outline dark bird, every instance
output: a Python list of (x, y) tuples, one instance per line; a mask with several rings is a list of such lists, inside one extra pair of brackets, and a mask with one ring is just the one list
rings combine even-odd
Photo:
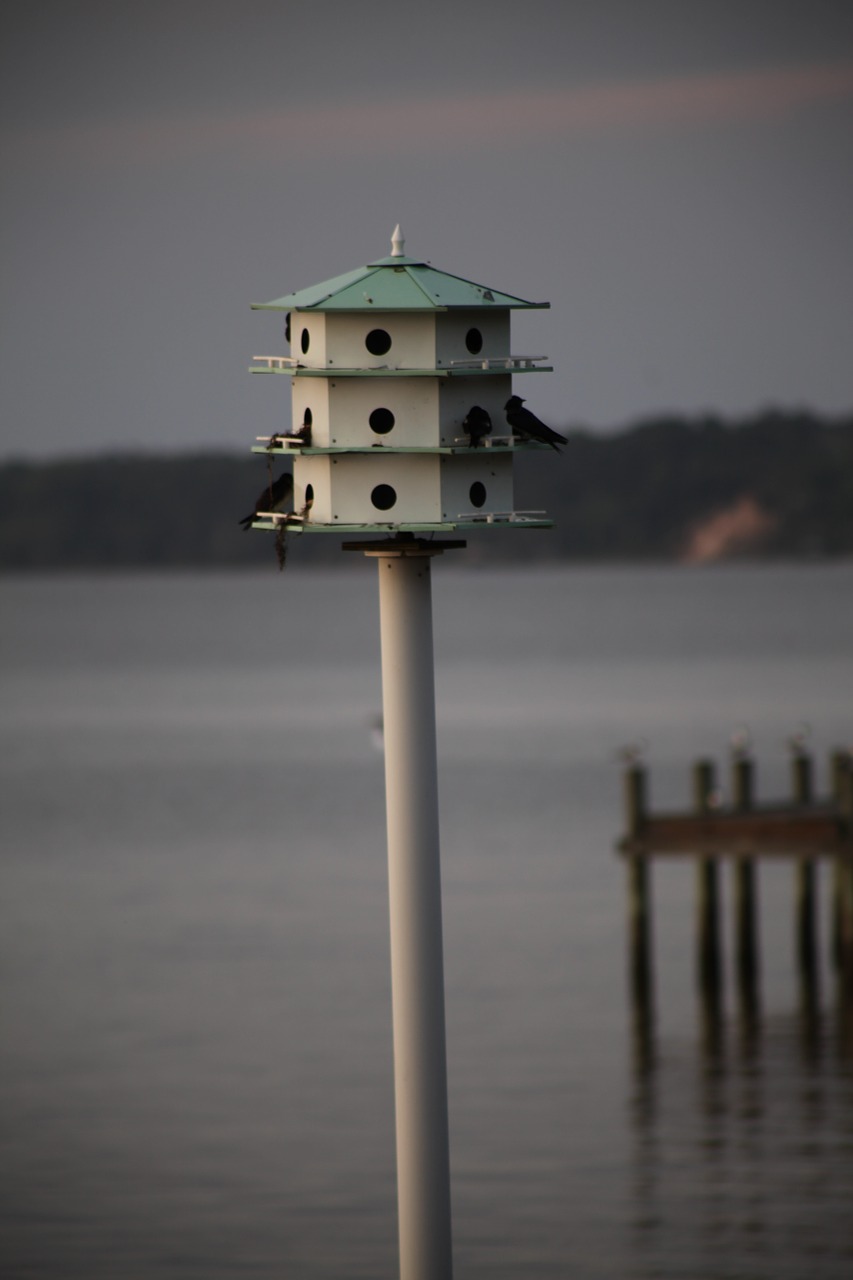
[(462, 423), (463, 431), (470, 436), (470, 447), (476, 448), (481, 444), (484, 437), (492, 432), (492, 421), (487, 411), (478, 405), (473, 405)]
[(312, 442), (312, 420), (307, 414), (305, 419), (299, 428), (292, 433), (291, 439), (297, 439), (306, 447), (310, 447)]
[(568, 443), (566, 438), (543, 423), (531, 412), (523, 407), (524, 399), (514, 394), (506, 403), (505, 408), (507, 420), (514, 434), (523, 440), (532, 440), (547, 444), (559, 452), (559, 445)]
[(258, 512), (268, 512), (280, 510), (289, 500), (293, 491), (293, 478), (291, 472), (284, 472), (273, 482), (265, 487), (256, 500), (253, 511), (239, 521), (242, 528), (247, 531), (254, 521)]

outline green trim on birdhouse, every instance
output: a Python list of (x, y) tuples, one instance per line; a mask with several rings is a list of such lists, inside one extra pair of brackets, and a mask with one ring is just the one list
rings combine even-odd
[(432, 368), (392, 368), (388, 367), (368, 368), (340, 368), (333, 366), (325, 366), (321, 368), (310, 368), (298, 365), (287, 365), (249, 366), (248, 371), (253, 374), (284, 374), (293, 377), (328, 378), (350, 378), (427, 377), (432, 378), (475, 377), (538, 372), (553, 372), (553, 366), (525, 363), (507, 364), (506, 360), (496, 358), (493, 365), (483, 368), (483, 362), (465, 361), (454, 363), (453, 367), (439, 366)]
[(316, 446), (305, 446), (295, 439), (274, 446), (256, 445), (250, 449), (253, 454), (277, 457), (313, 455), (369, 454), (375, 457), (381, 455), (448, 455), (485, 457), (491, 454), (499, 456), (523, 452), (548, 450), (550, 446), (542, 442), (513, 439), (511, 444), (507, 436), (506, 443), (485, 440), (482, 446), (475, 448), (469, 444), (429, 446), (393, 446), (388, 444)]
[(269, 302), (251, 305), (254, 310), (345, 312), (432, 311), (492, 309), (542, 309), (550, 307), (549, 302), (532, 302), (432, 268), (430, 264), (399, 256), (391, 256)]
[(337, 455), (344, 453), (370, 454), (374, 456), (381, 454), (449, 454), (470, 452), (470, 446), (455, 447), (451, 446), (403, 446), (397, 447), (381, 444), (375, 444), (364, 446), (307, 446), (296, 441), (288, 445), (269, 447), (261, 445), (251, 447), (251, 452), (268, 456)]
[(269, 532), (278, 532), (283, 526), (288, 533), (325, 533), (340, 534), (376, 532), (381, 533), (409, 532), (428, 533), (476, 530), (490, 528), (512, 529), (553, 528), (555, 523), (548, 518), (519, 514), (514, 516), (504, 515), (491, 516), (485, 515), (479, 518), (437, 522), (335, 523), (322, 523), (311, 521), (298, 521), (290, 522), (259, 519), (252, 523), (252, 529)]
[[(325, 366), (321, 368), (309, 368), (304, 366), (294, 365), (289, 367), (267, 367), (249, 366), (249, 373), (283, 373), (293, 377), (331, 378), (376, 377), (421, 377), (438, 378), (450, 376), (452, 370), (439, 367), (433, 368), (391, 368), (387, 367), (369, 368), (340, 368), (333, 366)], [(507, 373), (506, 368), (499, 372)]]

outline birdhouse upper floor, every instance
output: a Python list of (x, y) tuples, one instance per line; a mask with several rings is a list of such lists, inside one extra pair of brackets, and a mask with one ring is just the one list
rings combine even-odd
[(409, 312), (362, 311), (347, 313), (296, 311), (289, 316), (290, 358), (281, 361), (282, 370), (298, 375), (348, 371), (421, 371), (428, 373), (504, 366), (511, 360), (509, 311), (504, 309)]

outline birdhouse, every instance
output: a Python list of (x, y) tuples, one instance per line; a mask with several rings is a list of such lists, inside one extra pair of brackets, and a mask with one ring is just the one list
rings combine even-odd
[(253, 527), (271, 529), (283, 523), (298, 532), (420, 532), (471, 529), (486, 525), (550, 527), (542, 513), (517, 512), (513, 503), (513, 456), (518, 450), (543, 447), (534, 441), (516, 439), (504, 413), (515, 374), (544, 371), (543, 357), (512, 355), (509, 313), (514, 310), (546, 307), (437, 270), (405, 253), (399, 226), (392, 237), (392, 254), (350, 272), (252, 308), (285, 313), (290, 355), (253, 356), (252, 373), (286, 374), (291, 380), (291, 427), (270, 437), (259, 437), (254, 451), (274, 458), (293, 454), (292, 512), (259, 512)]

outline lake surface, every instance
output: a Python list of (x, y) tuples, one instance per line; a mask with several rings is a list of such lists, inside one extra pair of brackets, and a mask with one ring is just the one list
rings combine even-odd
[[(3, 1043), (0, 1059), (0, 1273), (6, 1278), (392, 1277), (396, 1271), (396, 1221), (383, 762), (372, 727), (381, 705), (375, 567), (354, 556), (340, 572), (4, 578), (0, 583), (2, 916), (0, 947)], [(730, 734), (744, 724), (754, 740), (759, 800), (790, 792), (788, 738), (808, 722), (821, 793), (830, 749), (853, 742), (853, 565), (795, 568), (461, 570), (449, 556), (433, 564), (455, 1275), (466, 1277), (799, 1280), (853, 1275), (853, 1026), (828, 959), (828, 867), (820, 875), (821, 967), (817, 992), (804, 1001), (794, 960), (792, 867), (776, 862), (760, 869), (760, 1002), (748, 1017), (738, 1003), (727, 937), (723, 1017), (711, 1028), (696, 993), (693, 957), (694, 869), (684, 861), (654, 869), (655, 993), (648, 1019), (633, 1009), (626, 956), (624, 868), (613, 849), (622, 829), (620, 748), (644, 739), (654, 806), (690, 804), (689, 766), (700, 754), (717, 757), (725, 785)], [(730, 884), (724, 879), (724, 921), (729, 930)]]

